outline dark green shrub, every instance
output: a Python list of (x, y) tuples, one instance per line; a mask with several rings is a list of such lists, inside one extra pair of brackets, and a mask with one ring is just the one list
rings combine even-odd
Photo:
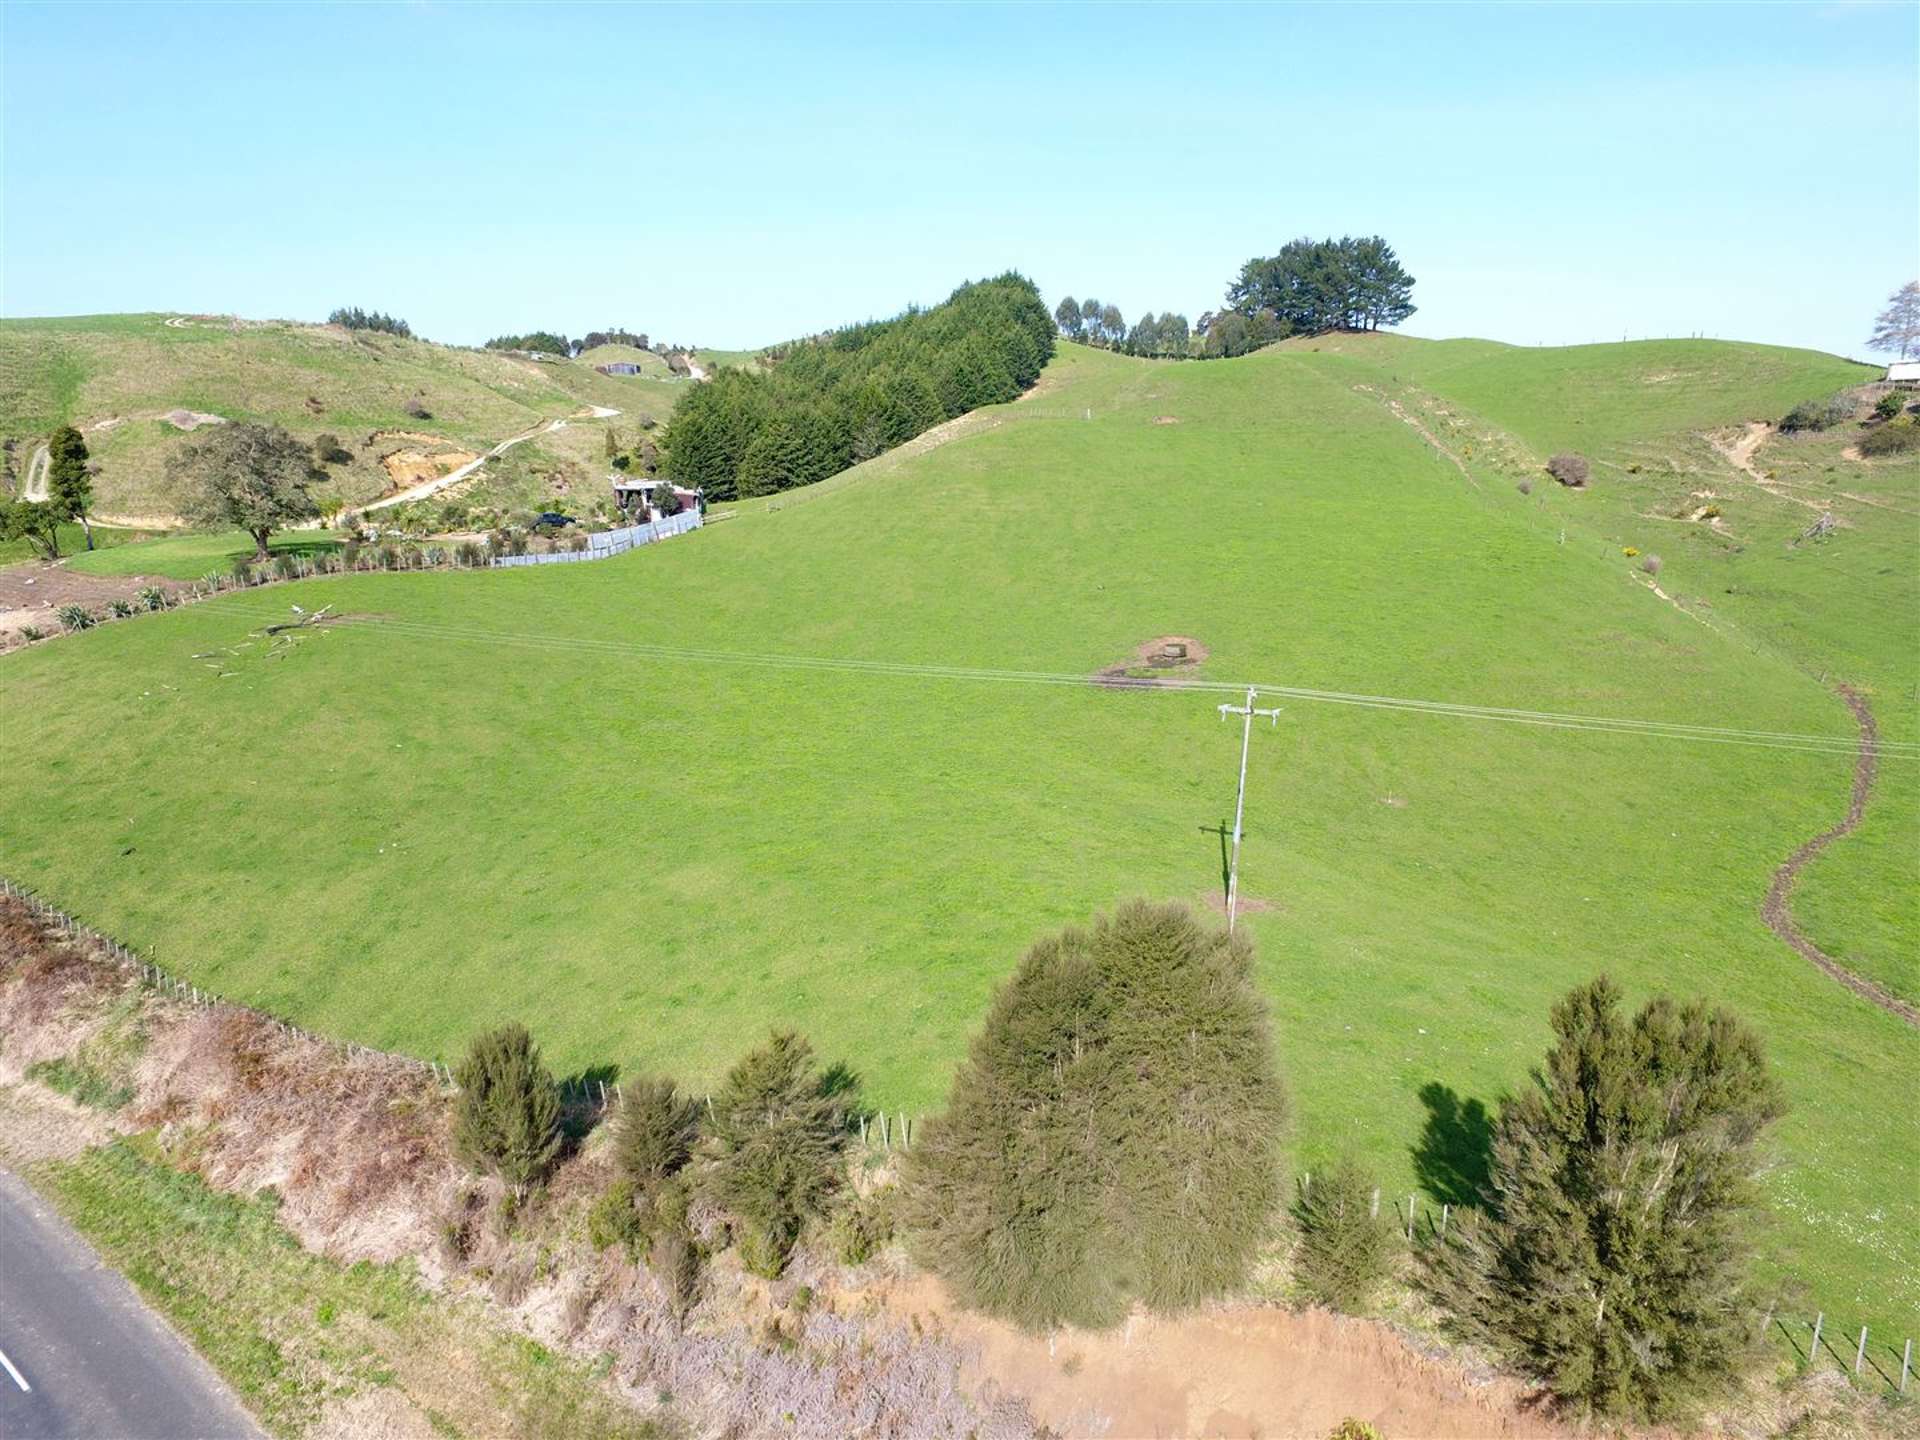
[(483, 558), (481, 547), (472, 541), (461, 541), (455, 546), (453, 554), (455, 563), (462, 567), (472, 567), (480, 565)]
[(1036, 944), (997, 995), (957, 1077), (946, 1113), (931, 1119), (907, 1156), (903, 1219), (923, 1260), (944, 1277), (960, 1302), (1038, 1330), (1066, 1322), (1094, 1328), (1118, 1322), (1137, 1299), (1160, 1311), (1188, 1306), (1241, 1284), (1280, 1196), (1278, 1146), (1285, 1105), (1273, 1058), (1265, 1003), (1253, 982), (1251, 945), (1202, 926), (1185, 907), (1135, 901), (1087, 931), (1071, 929)]
[(237, 587), (248, 587), (255, 582), (256, 574), (249, 560), (243, 558), (234, 560), (230, 568), (230, 577)]
[(108, 605), (113, 618), (127, 618), (133, 615), (135, 611), (133, 604), (125, 599), (113, 599)]
[(1636, 1419), (1676, 1418), (1738, 1380), (1755, 1339), (1754, 1305), (1745, 1285), (1751, 1209), (1757, 1204), (1755, 1142), (1784, 1107), (1757, 1035), (1725, 1010), (1655, 998), (1629, 1020), (1621, 1015), (1619, 989), (1603, 976), (1557, 1003), (1550, 1017), (1556, 1040), (1527, 1090), (1503, 1103), (1495, 1127), (1486, 1212), (1463, 1211), (1443, 1238), (1423, 1251), (1423, 1282), (1460, 1334), (1491, 1347), (1570, 1404), (1595, 1414)]
[(1920, 448), (1920, 426), (1913, 417), (1903, 417), (1870, 430), (1861, 437), (1858, 447), (1863, 455), (1874, 457), (1903, 454)]
[(81, 631), (92, 627), (97, 623), (97, 619), (92, 612), (82, 605), (75, 603), (66, 603), (56, 608), (55, 616), (63, 628), (70, 632)]
[(561, 1143), (559, 1091), (525, 1027), (510, 1023), (477, 1036), (454, 1074), (459, 1090), (454, 1106), (454, 1141), (457, 1154), (472, 1167), (498, 1174), (519, 1197), (546, 1177), (559, 1154)]
[(682, 1095), (670, 1080), (663, 1077), (644, 1077), (622, 1087), (626, 1095), (613, 1126), (612, 1159), (617, 1173), (642, 1189), (649, 1189), (680, 1171), (689, 1161), (698, 1132), (699, 1106), (692, 1098)]
[(708, 1162), (701, 1179), (708, 1195), (740, 1220), (742, 1261), (757, 1274), (778, 1276), (806, 1220), (820, 1215), (843, 1180), (846, 1109), (854, 1083), (844, 1069), (819, 1070), (810, 1045), (794, 1031), (778, 1031), (731, 1069), (721, 1090), (713, 1096)]
[(1787, 433), (1820, 431), (1851, 420), (1856, 407), (1853, 399), (1843, 393), (1821, 400), (1806, 400), (1797, 405), (1782, 418), (1778, 428)]
[(1897, 391), (1889, 391), (1881, 396), (1875, 404), (1873, 413), (1878, 419), (1889, 420), (1901, 415), (1905, 407), (1905, 396)]
[(168, 594), (162, 587), (150, 585), (142, 588), (138, 593), (137, 599), (145, 609), (151, 612), (156, 612), (167, 608), (169, 599)]
[(1373, 1177), (1348, 1158), (1325, 1172), (1314, 1174), (1294, 1207), (1302, 1235), (1295, 1256), (1295, 1269), (1301, 1288), (1315, 1300), (1347, 1313), (1362, 1313), (1389, 1272), (1396, 1240), (1388, 1222), (1375, 1213), (1377, 1188)]

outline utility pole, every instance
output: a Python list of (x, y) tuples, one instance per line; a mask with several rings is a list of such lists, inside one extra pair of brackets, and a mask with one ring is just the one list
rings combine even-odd
[(1242, 833), (1246, 779), (1252, 720), (1256, 715), (1270, 718), (1276, 728), (1279, 709), (1256, 709), (1256, 689), (1249, 687), (1244, 705), (1238, 706), (1222, 703), (1218, 708), (1223, 718), (1236, 714), (1244, 717), (1243, 739), (1228, 885), (1227, 912), (1230, 935), (1234, 930), (1237, 912), (1238, 863)]

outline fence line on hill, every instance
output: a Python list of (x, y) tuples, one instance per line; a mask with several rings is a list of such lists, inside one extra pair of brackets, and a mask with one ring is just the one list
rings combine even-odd
[(491, 561), (492, 568), (505, 568), (598, 560), (629, 551), (640, 546), (671, 538), (701, 527), (704, 519), (696, 506), (672, 516), (641, 524), (608, 531), (587, 534), (587, 547), (577, 551), (556, 551), (551, 553), (495, 556)]
[[(1870, 1326), (1838, 1331), (1851, 1349), (1851, 1358), (1833, 1345), (1832, 1335), (1825, 1330), (1830, 1315), (1818, 1309), (1811, 1320), (1792, 1318), (1776, 1300), (1768, 1304), (1757, 1329), (1783, 1337), (1801, 1362), (1813, 1369), (1823, 1348), (1853, 1379), (1861, 1379), (1869, 1367), (1894, 1393), (1905, 1393), (1913, 1367), (1913, 1340), (1909, 1336), (1897, 1347), (1891, 1340), (1870, 1344)], [(1443, 1202), (1437, 1209), (1429, 1199), (1422, 1211), (1421, 1196), (1415, 1191), (1402, 1202), (1396, 1199), (1390, 1203), (1396, 1219), (1395, 1229), (1411, 1250), (1418, 1235), (1429, 1244), (1445, 1235), (1454, 1206)], [(1382, 1195), (1380, 1187), (1373, 1188), (1370, 1206), (1372, 1216), (1379, 1217)], [(1302, 1173), (1298, 1185), (1303, 1198), (1311, 1188), (1311, 1171)], [(1808, 1345), (1803, 1349), (1797, 1335), (1808, 1335)]]
[[(228, 999), (173, 975), (150, 955), (137, 952), (40, 897), (33, 889), (0, 875), (0, 897), (18, 900), (42, 920), (76, 941), (87, 943), (144, 986), (199, 1008), (229, 1008), (263, 1021), (289, 1037), (328, 1048), (350, 1061), (363, 1057), (393, 1062), (429, 1074), (443, 1093), (457, 1093), (460, 1088), (452, 1065), (321, 1035), (254, 1005)], [(625, 1101), (621, 1083), (584, 1075), (559, 1079), (563, 1102), (588, 1109), (596, 1118), (604, 1118)], [(909, 1148), (923, 1117), (879, 1110), (858, 1117), (861, 1144), (878, 1144), (882, 1149)], [(706, 1108), (712, 1113), (712, 1094), (705, 1095)]]

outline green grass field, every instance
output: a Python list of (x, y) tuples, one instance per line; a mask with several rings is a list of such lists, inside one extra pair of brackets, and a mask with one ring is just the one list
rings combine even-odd
[[(1692, 358), (1726, 379), (1634, 418), (1641, 347), (1529, 351), (1387, 340), (1180, 366), (1065, 347), (1041, 390), (922, 456), (859, 468), (776, 507), (755, 501), (699, 534), (603, 563), (506, 572), (339, 577), (258, 591), (98, 630), (0, 658), (0, 725), (31, 736), (0, 822), (0, 867), (213, 989), (366, 1042), (449, 1058), (479, 1024), (525, 1018), (563, 1070), (610, 1062), (708, 1084), (767, 1026), (792, 1023), (859, 1069), (878, 1104), (933, 1109), (993, 987), (1036, 935), (1136, 894), (1215, 901), (1241, 737), (1206, 693), (1118, 692), (1074, 683), (1165, 633), (1201, 639), (1207, 678), (1839, 737), (1854, 730), (1809, 658), (1858, 624), (1915, 632), (1915, 575), (1867, 573), (1912, 536), (1899, 514), (1864, 506), (1844, 540), (1780, 557), (1784, 531), (1757, 500), (1742, 554), (1672, 546), (1662, 586), (1712, 613), (1661, 601), (1622, 553), (1675, 480), (1522, 496), (1510, 476), (1575, 424), (1603, 474), (1629, 449), (1704, 466), (1691, 434), (1863, 378), (1863, 369), (1810, 353), (1701, 344)], [(1757, 908), (1774, 866), (1845, 807), (1848, 756), (1516, 725), (1289, 700), (1278, 728), (1254, 734), (1242, 883), (1297, 1116), (1291, 1151), (1309, 1166), (1351, 1146), (1405, 1194), (1427, 1129), (1449, 1151), (1452, 1107), (1520, 1085), (1545, 1046), (1548, 1003), (1603, 968), (1638, 998), (1660, 989), (1730, 1003), (1762, 1030), (1795, 1109), (1779, 1127), (1765, 1265), (1840, 1322), (1920, 1332), (1920, 1035), (1823, 978), (1764, 929)], [(1872, 825), (1808, 875), (1820, 935), (1911, 949), (1915, 764), (1890, 757)], [(1911, 738), (1912, 646), (1859, 640), (1891, 736)], [(270, 661), (246, 632), (295, 603), (360, 615)], [(1440, 405), (1474, 448), (1465, 476), (1386, 406)], [(1486, 366), (1558, 366), (1555, 384), (1517, 391)], [(1910, 508), (1920, 487), (1911, 468), (1872, 481)], [(920, 673), (919, 666), (1028, 672), (1028, 679)], [(1719, 596), (1720, 569), (1753, 577), (1751, 594)], [(1843, 612), (1799, 629), (1803, 596)]]
[[(253, 539), (242, 531), (222, 532), (192, 532), (159, 536), (138, 543), (74, 555), (67, 563), (68, 568), (83, 573), (112, 577), (150, 575), (182, 580), (197, 580), (216, 570), (224, 576), (239, 559), (251, 560), (257, 551)], [(301, 554), (337, 548), (341, 536), (325, 529), (283, 532), (270, 537), (269, 548), (274, 554)]]
[[(678, 394), (676, 381), (603, 376), (581, 362), (538, 364), (512, 355), (301, 323), (198, 321), (175, 327), (161, 314), (0, 320), (0, 435), (21, 441), (20, 465), (53, 426), (69, 422), (81, 428), (101, 472), (95, 482), (98, 509), (109, 515), (162, 516), (174, 513), (164, 460), (187, 436), (161, 417), (177, 408), (284, 426), (304, 440), (332, 432), (353, 455), (317, 493), (355, 504), (391, 488), (379, 457), (410, 442), (384, 432), (428, 435), (475, 451), (590, 404), (618, 408), (629, 422), (643, 414), (664, 422)], [(429, 415), (419, 419), (404, 408), (416, 398)]]
[[(95, 524), (91, 529), (96, 554), (112, 548), (140, 542), (153, 538), (154, 532)], [(87, 555), (85, 529), (79, 524), (63, 524), (58, 527), (58, 542), (62, 557), (78, 557)], [(39, 558), (39, 552), (25, 539), (0, 541), (0, 566)]]

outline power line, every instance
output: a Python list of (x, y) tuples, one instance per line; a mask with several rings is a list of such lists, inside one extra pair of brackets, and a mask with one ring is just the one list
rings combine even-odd
[[(1246, 683), (1176, 678), (1141, 678), (727, 650), (641, 641), (502, 630), (475, 625), (369, 617), (379, 628), (423, 638), (510, 645), (552, 652), (732, 665), (739, 667), (881, 675), (893, 677), (1065, 686), (1083, 688), (1242, 694)], [(1702, 725), (1627, 717), (1610, 717), (1336, 691), (1274, 683), (1256, 685), (1262, 691), (1300, 701), (1561, 729), (1852, 756), (1859, 745), (1854, 737)], [(267, 622), (280, 617), (215, 599), (201, 605), (245, 620)], [(1875, 748), (1885, 758), (1920, 758), (1920, 742), (1879, 740)]]

